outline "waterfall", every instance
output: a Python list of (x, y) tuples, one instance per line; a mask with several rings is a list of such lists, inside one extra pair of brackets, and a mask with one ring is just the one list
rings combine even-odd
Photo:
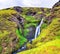
[[(43, 23), (43, 17), (40, 23), (36, 28), (34, 39), (33, 39), (29, 40), (30, 44), (35, 38), (36, 40), (37, 37), (40, 33), (40, 28)], [(26, 49), (26, 44), (23, 46), (15, 52), (12, 54), (17, 54), (15, 53), (20, 52)]]
[(43, 23), (43, 17), (40, 23), (36, 28), (35, 35), (35, 40), (37, 37), (40, 33), (40, 28)]
[(35, 34), (34, 38), (33, 37), (30, 41), (29, 39), (30, 44), (35, 38), (36, 40), (37, 37), (40, 33), (40, 28), (43, 23), (43, 17), (41, 21), (39, 24), (36, 28)]

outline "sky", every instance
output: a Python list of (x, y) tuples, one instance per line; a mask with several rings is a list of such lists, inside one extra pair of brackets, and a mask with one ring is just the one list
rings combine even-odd
[(26, 7), (41, 7), (52, 8), (52, 7), (55, 3), (59, 1), (60, 0), (0, 0), (0, 9), (7, 8), (15, 6)]

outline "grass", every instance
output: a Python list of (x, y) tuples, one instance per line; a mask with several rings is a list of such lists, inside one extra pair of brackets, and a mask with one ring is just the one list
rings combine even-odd
[(20, 34), (18, 29), (16, 29), (16, 33), (17, 35), (20, 39), (20, 46), (21, 46), (28, 41), (27, 40), (27, 39)]
[[(46, 43), (43, 45), (33, 49), (25, 51), (24, 51), (16, 54), (59, 54), (60, 52), (60, 40), (58, 39), (51, 41)], [(53, 44), (52, 45), (52, 43), (53, 43)]]
[(0, 54), (2, 51), (2, 47), (0, 45)]
[(47, 26), (46, 22), (45, 24), (44, 22), (41, 27), (41, 30), (46, 28)]

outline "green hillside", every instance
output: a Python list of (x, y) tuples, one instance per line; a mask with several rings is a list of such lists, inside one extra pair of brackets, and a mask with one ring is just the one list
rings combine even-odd
[[(17, 6), (13, 7), (0, 10), (0, 54), (13, 54), (13, 52), (15, 52), (19, 49), (23, 47), (25, 45), (26, 45), (26, 49), (21, 51), (22, 52), (18, 52), (15, 54), (60, 54), (60, 2), (58, 2), (51, 8), (39, 8), (25, 7), (24, 8)], [(33, 40), (32, 43), (29, 42), (33, 37), (34, 39), (36, 28), (39, 24), (40, 23), (42, 18), (44, 19), (43, 22), (43, 23), (40, 29), (41, 29), (41, 32), (36, 39)]]

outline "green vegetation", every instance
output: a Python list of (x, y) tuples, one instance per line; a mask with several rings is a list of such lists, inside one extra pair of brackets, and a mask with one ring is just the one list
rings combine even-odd
[[(0, 10), (0, 54), (10, 54), (14, 51), (15, 51), (21, 47), (26, 43), (27, 49), (26, 51), (23, 51), (16, 54), (60, 54), (60, 5), (59, 7), (60, 4), (57, 4), (57, 5), (52, 8), (53, 9), (43, 8), (22, 8), (21, 13), (16, 11), (21, 11), (20, 10), (19, 7), (14, 7), (17, 9), (15, 10), (13, 7), (11, 8)], [(35, 29), (37, 25), (38, 25), (41, 20), (41, 18), (44, 18), (44, 22), (41, 27), (41, 33), (36, 39), (32, 41), (32, 44), (31, 44), (27, 41), (27, 37), (29, 40), (30, 36), (32, 36), (30, 37), (34, 36)], [(18, 29), (17, 27), (20, 27), (16, 24), (20, 23), (20, 19), (17, 18), (22, 18), (23, 20), (22, 24), (24, 25), (19, 24), (21, 25), (19, 26), (21, 26), (19, 30)], [(24, 34), (21, 33), (24, 32)], [(15, 16), (12, 16), (13, 15)], [(15, 19), (16, 18), (18, 19)], [(18, 21), (15, 21), (16, 20)]]
[[(51, 41), (46, 43), (43, 45), (33, 49), (25, 51), (18, 53), (16, 54), (60, 54), (60, 40), (58, 39)], [(53, 43), (53, 44), (52, 45), (52, 43)]]
[[(29, 48), (33, 48), (32, 49), (18, 53), (16, 54), (59, 54), (60, 52), (60, 18), (54, 18), (49, 26), (46, 27), (48, 28), (43, 29), (40, 35), (37, 39), (33, 41), (32, 45), (28, 43), (27, 45)], [(52, 33), (52, 31), (53, 31), (53, 32)], [(52, 43), (53, 43), (53, 44), (52, 45)]]
[(13, 21), (8, 20), (12, 18), (11, 16), (12, 14), (16, 14), (17, 12), (11, 9), (8, 10), (0, 10), (0, 54), (9, 54), (10, 53), (11, 54), (12, 51), (17, 50), (20, 46), (19, 41), (19, 37), (17, 36), (15, 31), (17, 26), (15, 22)]
[(27, 40), (28, 39), (24, 38), (25, 37), (20, 34), (18, 28), (16, 31), (17, 36), (20, 38), (20, 42), (19, 43), (21, 47), (24, 43), (28, 42), (27, 41)]
[(41, 30), (47, 27), (47, 24), (45, 23), (43, 23), (41, 27)]
[(36, 27), (38, 22), (40, 21), (34, 18), (36, 17), (24, 15), (21, 16), (23, 16), (25, 20), (25, 25), (24, 23), (25, 27), (25, 28), (31, 26), (32, 25)]
[(2, 47), (0, 45), (0, 54), (2, 51)]
[(36, 19), (34, 16), (22, 15), (20, 16), (23, 16), (24, 20), (24, 36), (26, 37), (29, 32), (29, 27), (34, 26), (35, 28), (40, 20)]
[(11, 9), (7, 10), (0, 10), (0, 18), (7, 18), (8, 19), (10, 15), (11, 17), (11, 14), (15, 14), (18, 13), (14, 10), (9, 10)]

